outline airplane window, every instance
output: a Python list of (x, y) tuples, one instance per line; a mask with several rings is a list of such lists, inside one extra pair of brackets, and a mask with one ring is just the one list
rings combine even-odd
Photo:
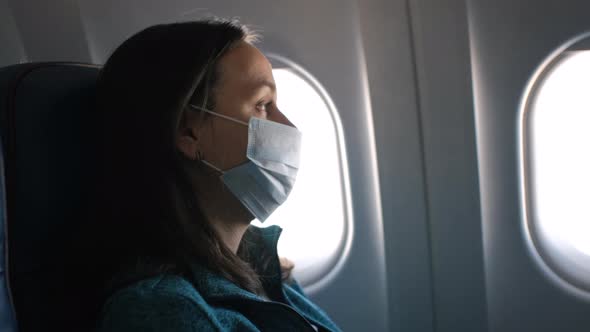
[(302, 131), (302, 147), (300, 167), (295, 185), (287, 201), (280, 207), (262, 224), (257, 220), (253, 223), (260, 228), (275, 224), (282, 227), (283, 231), (278, 246), (279, 255), (286, 257), (295, 263), (294, 275), (302, 286), (309, 286), (318, 282), (332, 271), (344, 254), (347, 235), (350, 231), (347, 225), (348, 218), (343, 167), (345, 161), (342, 156), (343, 148), (337, 124), (337, 115), (328, 97), (318, 85), (301, 74), (301, 69), (298, 70), (285, 66), (272, 70), (277, 86), (277, 101), (279, 109)]
[(590, 71), (590, 51), (586, 49), (568, 48), (549, 59), (529, 85), (529, 91), (524, 100), (523, 106), (521, 151), (523, 176), (523, 194), (525, 206), (525, 227), (534, 251), (553, 277), (561, 283), (566, 282), (569, 287), (589, 298), (590, 290), (590, 212), (587, 205), (590, 194), (590, 155), (588, 147), (590, 143)]

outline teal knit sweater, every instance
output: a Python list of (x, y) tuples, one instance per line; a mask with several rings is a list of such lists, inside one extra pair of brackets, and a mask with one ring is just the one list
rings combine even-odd
[(254, 246), (254, 257), (271, 257), (267, 270), (262, 273), (265, 289), (272, 301), (267, 301), (253, 293), (246, 291), (230, 281), (198, 265), (193, 266), (193, 283), (178, 275), (161, 275), (136, 282), (115, 292), (104, 305), (98, 328), (99, 332), (127, 332), (142, 331), (175, 332), (210, 331), (317, 331), (340, 331), (327, 314), (309, 300), (295, 281), (287, 283), (281, 281), (280, 266), (276, 250), (276, 245), (282, 229), (276, 225), (261, 229), (250, 225), (250, 231), (257, 233), (261, 241)]

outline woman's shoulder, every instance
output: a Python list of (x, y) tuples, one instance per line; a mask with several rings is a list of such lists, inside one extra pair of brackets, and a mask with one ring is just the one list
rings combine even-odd
[(183, 297), (197, 303), (201, 301), (202, 297), (190, 281), (180, 275), (170, 274), (160, 274), (155, 276), (142, 279), (130, 284), (114, 293), (111, 297), (111, 299), (125, 296), (134, 295), (142, 297), (151, 296), (162, 296)]
[(159, 275), (135, 282), (113, 293), (104, 304), (99, 325), (99, 331), (190, 331), (219, 328), (219, 323), (203, 298), (188, 280), (180, 276), (172, 275)]

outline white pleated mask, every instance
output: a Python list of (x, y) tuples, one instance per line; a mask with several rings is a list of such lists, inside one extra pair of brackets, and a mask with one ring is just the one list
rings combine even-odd
[(224, 184), (232, 193), (259, 221), (264, 222), (279, 206), (285, 202), (294, 185), (299, 166), (301, 145), (301, 132), (296, 128), (260, 118), (251, 117), (248, 123), (193, 105), (188, 106), (228, 120), (244, 125), (248, 127), (248, 137), (247, 154), (248, 162), (224, 171), (218, 167), (202, 159), (203, 163), (221, 173), (221, 178)]

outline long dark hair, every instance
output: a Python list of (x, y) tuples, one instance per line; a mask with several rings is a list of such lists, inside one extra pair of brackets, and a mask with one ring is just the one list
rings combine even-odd
[(81, 240), (88, 264), (82, 272), (96, 289), (95, 300), (98, 304), (112, 291), (131, 281), (123, 278), (117, 282), (117, 275), (126, 275), (138, 279), (161, 273), (176, 273), (186, 275), (191, 264), (198, 263), (232, 281), (248, 291), (257, 292), (261, 289), (260, 279), (249, 264), (226, 247), (205, 218), (196, 200), (196, 190), (186, 169), (187, 161), (175, 147), (175, 135), (187, 104), (190, 100), (210, 109), (216, 108), (213, 93), (220, 74), (217, 62), (223, 55), (240, 41), (251, 42), (256, 36), (245, 27), (235, 21), (214, 20), (156, 25), (137, 33), (120, 45), (110, 57), (100, 72), (97, 88), (96, 126), (99, 164), (93, 178), (96, 182), (96, 194), (90, 212), (90, 221)]

